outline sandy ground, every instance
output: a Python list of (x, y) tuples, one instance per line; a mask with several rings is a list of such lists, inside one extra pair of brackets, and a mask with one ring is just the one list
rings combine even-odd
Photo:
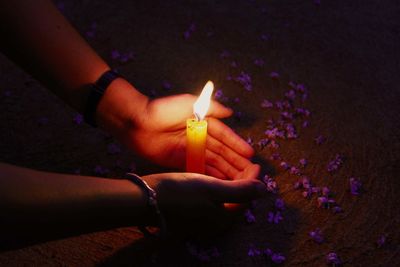
[[(263, 99), (274, 101), (282, 99), (290, 81), (306, 85), (310, 98), (295, 105), (311, 110), (311, 117), (296, 119), (299, 138), (292, 140), (279, 140), (280, 149), (256, 147), (258, 160), (275, 178), (280, 188), (279, 195), (286, 203), (282, 222), (273, 225), (267, 222), (266, 215), (274, 206), (275, 195), (257, 202), (253, 211), (258, 221), (250, 225), (241, 217), (229, 232), (198, 249), (205, 251), (215, 245), (221, 255), (204, 262), (189, 254), (185, 242), (172, 241), (166, 244), (144, 238), (135, 228), (124, 228), (55, 240), (18, 248), (4, 249), (0, 254), (0, 265), (5, 266), (218, 266), (271, 266), (270, 260), (262, 255), (251, 257), (247, 256), (250, 244), (259, 249), (269, 248), (286, 256), (285, 266), (324, 266), (327, 253), (335, 250), (346, 266), (400, 266), (399, 199), (400, 119), (398, 106), (400, 102), (399, 5), (397, 1), (322, 1), (319, 5), (311, 1), (145, 1), (84, 1), (58, 2), (63, 11), (89, 42), (110, 64), (122, 72), (132, 83), (145, 92), (159, 96), (186, 92), (197, 93), (207, 80), (213, 80), (227, 98), (222, 101), (242, 115), (226, 121), (245, 138), (251, 137), (255, 144), (264, 137), (268, 119), (277, 118), (279, 112), (275, 109), (264, 109), (260, 106)], [(74, 123), (76, 113), (4, 57), (0, 55), (0, 141), (1, 161), (48, 171), (96, 175), (96, 165), (107, 172), (103, 176), (119, 176), (132, 167), (142, 174), (156, 169), (134, 158), (132, 154), (122, 148), (121, 153), (110, 154), (107, 147), (115, 142), (111, 137), (86, 125)], [(279, 167), (279, 162), (269, 158), (277, 150), (286, 162), (295, 165), (303, 156), (310, 161), (304, 172), (316, 186), (330, 186), (343, 212), (339, 214), (317, 207), (315, 196), (309, 200), (303, 198), (301, 191), (293, 190), (293, 184), (298, 178)], [(362, 195), (354, 196), (349, 193), (349, 179), (352, 175), (363, 182)], [(344, 155), (344, 164), (335, 173), (327, 173), (327, 164), (337, 154)], [(226, 77), (237, 77), (243, 71), (251, 76), (252, 91), (246, 91), (241, 84)], [(317, 244), (310, 239), (308, 232), (319, 227), (327, 240), (322, 244)], [(134, 58), (124, 62), (112, 58), (112, 50), (117, 50), (122, 54), (133, 52)], [(388, 236), (384, 247), (377, 248), (376, 241), (382, 235)], [(319, 135), (325, 136), (326, 142), (318, 146), (314, 139)], [(257, 59), (263, 59), (265, 63), (262, 67), (253, 63)], [(270, 72), (279, 72), (279, 79), (271, 79)], [(311, 125), (305, 129), (300, 126), (306, 119)], [(171, 83), (171, 89), (166, 88), (165, 82)]]

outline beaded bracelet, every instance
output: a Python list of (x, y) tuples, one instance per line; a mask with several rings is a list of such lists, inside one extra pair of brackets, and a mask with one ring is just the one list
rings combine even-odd
[(111, 83), (116, 79), (122, 77), (120, 74), (113, 70), (105, 71), (95, 83), (90, 85), (90, 92), (87, 100), (85, 109), (84, 114), (84, 121), (94, 127), (98, 127), (95, 118), (96, 110), (99, 103), (105, 92)]
[[(146, 191), (148, 198), (148, 206), (152, 209), (153, 209), (157, 217), (160, 228), (160, 235), (161, 237), (165, 237), (166, 233), (166, 226), (165, 219), (162, 214), (159, 208), (157, 200), (157, 194), (154, 189), (153, 189), (139, 176), (133, 173), (126, 173), (126, 178)], [(145, 226), (139, 226), (139, 228), (143, 233), (144, 235), (148, 236), (152, 236), (152, 235), (147, 229)]]

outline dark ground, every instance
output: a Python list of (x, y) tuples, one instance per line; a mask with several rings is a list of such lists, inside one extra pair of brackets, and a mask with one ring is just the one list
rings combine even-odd
[[(305, 172), (316, 186), (330, 186), (344, 212), (339, 215), (317, 207), (315, 198), (305, 200), (299, 191), (292, 189), (297, 177), (282, 170), (275, 161), (269, 159), (274, 149), (256, 150), (259, 158), (274, 174), (287, 207), (283, 213), (284, 221), (274, 226), (265, 220), (266, 212), (272, 210), (274, 197), (259, 201), (254, 212), (258, 222), (248, 225), (242, 217), (227, 234), (214, 242), (222, 255), (204, 263), (188, 254), (184, 243), (172, 242), (160, 248), (157, 242), (145, 239), (135, 228), (124, 228), (46, 242), (16, 249), (6, 249), (0, 252), (0, 265), (99, 266), (270, 266), (270, 262), (261, 256), (250, 258), (247, 254), (250, 243), (261, 249), (268, 247), (286, 256), (286, 266), (324, 266), (326, 253), (335, 251), (347, 266), (400, 266), (399, 162), (400, 158), (400, 81), (399, 22), (400, 6), (397, 1), (324, 1), (318, 6), (312, 1), (149, 1), (89, 1), (64, 1), (64, 12), (82, 33), (92, 30), (91, 24), (96, 21), (97, 27), (89, 42), (109, 63), (118, 69), (139, 88), (149, 93), (152, 89), (159, 95), (188, 92), (197, 94), (207, 80), (213, 80), (229, 99), (225, 104), (243, 113), (240, 120), (231, 119), (227, 122), (246, 138), (250, 137), (256, 142), (262, 138), (267, 119), (278, 116), (276, 110), (263, 109), (259, 106), (264, 98), (275, 101), (282, 98), (289, 81), (306, 84), (310, 96), (304, 105), (312, 111), (309, 128), (299, 128), (299, 139), (280, 141), (279, 151), (285, 161), (295, 165), (302, 156), (310, 160)], [(96, 175), (95, 168), (98, 164), (110, 171), (103, 176), (120, 176), (135, 163), (139, 174), (153, 171), (148, 165), (137, 160), (128, 151), (110, 155), (106, 147), (115, 141), (104, 133), (73, 121), (76, 113), (1, 55), (0, 60), (0, 100), (1, 114), (0, 149), (2, 161), (14, 164), (48, 171)], [(225, 79), (229, 75), (236, 76), (242, 71), (251, 74), (253, 90), (248, 93), (239, 83)], [(326, 165), (338, 153), (345, 157), (344, 166), (332, 175), (327, 172)], [(348, 181), (351, 176), (359, 177), (363, 184), (363, 193), (358, 196), (350, 195)], [(110, 58), (113, 48), (123, 53), (133, 51), (136, 57), (126, 63)], [(308, 232), (318, 227), (324, 234), (326, 242), (318, 245), (308, 237)], [(381, 248), (377, 248), (376, 241), (381, 235), (387, 235), (388, 242)], [(328, 138), (324, 144), (316, 145), (314, 138), (320, 134)], [(186, 41), (183, 36), (193, 22), (196, 26)], [(259, 68), (252, 61), (261, 57), (266, 64)], [(280, 73), (280, 78), (274, 81), (268, 75), (273, 71)], [(222, 60), (220, 55), (226, 49), (232, 55)], [(164, 80), (172, 83), (172, 89), (163, 89)], [(236, 68), (231, 66), (232, 60), (238, 64)], [(231, 100), (240, 97), (239, 104)], [(262, 40), (263, 33), (270, 38)]]

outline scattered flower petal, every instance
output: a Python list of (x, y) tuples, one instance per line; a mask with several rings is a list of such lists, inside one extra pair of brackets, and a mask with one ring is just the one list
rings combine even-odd
[(318, 228), (317, 227), (314, 231), (310, 231), (309, 234), (309, 235), (315, 242), (319, 243), (319, 244), (324, 242), (324, 240), (321, 230)]
[(83, 116), (81, 114), (77, 113), (74, 117), (73, 120), (75, 124), (80, 125), (84, 122)]
[(286, 259), (284, 256), (278, 253), (274, 253), (271, 255), (271, 259), (274, 263), (279, 264), (283, 263)]
[(272, 72), (268, 75), (273, 79), (278, 79), (280, 76), (278, 72)]
[(335, 252), (331, 252), (326, 256), (326, 260), (328, 264), (332, 264), (333, 266), (337, 266), (342, 264), (341, 260), (340, 259), (336, 253)]
[(361, 181), (359, 179), (352, 177), (349, 179), (350, 185), (350, 191), (352, 195), (359, 195), (360, 193), (360, 192), (362, 185)]
[(278, 224), (279, 222), (283, 220), (283, 216), (282, 218), (281, 213), (280, 211), (276, 211), (275, 213), (271, 211), (272, 212), (268, 212), (267, 217), (267, 221), (270, 223)]
[(324, 136), (320, 135), (315, 138), (315, 142), (318, 146), (319, 145), (323, 144), (326, 140)]
[(245, 212), (244, 217), (245, 215), (246, 220), (248, 223), (252, 223), (256, 222), (256, 219), (254, 215), (251, 211), (252, 210), (248, 209)]
[(275, 205), (276, 209), (280, 210), (284, 210), (285, 208), (285, 203), (283, 199), (279, 198), (278, 197), (275, 201)]

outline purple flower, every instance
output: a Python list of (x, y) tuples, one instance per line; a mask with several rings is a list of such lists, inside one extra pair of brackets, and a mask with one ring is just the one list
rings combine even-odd
[(248, 91), (252, 91), (251, 78), (249, 74), (242, 71), (235, 79), (235, 81), (239, 82), (240, 84), (244, 86), (244, 88)]
[(338, 256), (335, 252), (331, 252), (326, 256), (326, 260), (328, 264), (332, 264), (333, 266), (337, 266), (342, 264), (342, 263)]
[(326, 140), (324, 136), (320, 135), (315, 138), (315, 142), (318, 146), (319, 145), (323, 144)]
[(302, 124), (303, 129), (304, 128), (307, 128), (309, 125), (309, 121), (304, 121)]
[(349, 180), (350, 184), (350, 191), (352, 195), (359, 195), (360, 193), (360, 192), (362, 185), (361, 181), (360, 181), (357, 179), (353, 177), (352, 176)]
[(129, 61), (134, 59), (135, 57), (134, 52), (132, 51), (131, 51), (121, 54), (121, 58), (120, 56), (119, 61), (121, 63), (125, 63)]
[(196, 25), (193, 23), (191, 23), (189, 27), (184, 33), (184, 39), (186, 40), (190, 38), (192, 32), (193, 33), (196, 29)]
[(111, 52), (111, 57), (114, 61), (115, 60), (119, 58), (121, 57), (119, 56), (121, 56), (119, 51), (115, 49), (114, 48)]
[(283, 263), (286, 259), (284, 256), (278, 253), (274, 253), (271, 255), (271, 259), (274, 263), (279, 264)]
[(285, 170), (291, 169), (290, 168), (290, 166), (287, 162), (283, 161), (280, 163), (280, 166)]
[(283, 111), (282, 113), (281, 111), (281, 115), (280, 113), (282, 119), (287, 120), (293, 120), (293, 114), (287, 111)]
[(280, 76), (278, 72), (272, 72), (268, 75), (273, 79), (278, 79)]
[(377, 239), (376, 244), (377, 242), (377, 247), (379, 248), (383, 247), (386, 243), (387, 239), (387, 235), (385, 234), (382, 235)]
[(219, 90), (216, 90), (214, 97), (217, 101), (218, 100), (222, 98), (223, 98), (224, 94), (223, 96), (223, 93), (221, 89), (217, 89)]
[(317, 227), (314, 231), (310, 231), (309, 234), (309, 235), (314, 241), (318, 243), (322, 243), (324, 242), (324, 238), (323, 238), (321, 230), (318, 228)]
[(276, 149), (280, 147), (280, 146), (275, 140), (271, 140), (268, 145), (270, 148)]
[(304, 166), (305, 168), (308, 162), (305, 158), (301, 158), (299, 161), (300, 166), (304, 168)]
[(303, 177), (301, 181), (301, 184), (303, 188), (307, 189), (311, 188), (311, 183), (309, 178), (307, 177)]
[(327, 187), (323, 187), (322, 190), (322, 195), (326, 197), (328, 197), (330, 193), (330, 189)]
[(78, 113), (74, 116), (73, 120), (74, 122), (74, 123), (78, 125), (82, 124), (84, 120), (82, 115)]
[(273, 254), (273, 251), (269, 248), (267, 248), (263, 250), (263, 254), (269, 257)]
[(268, 212), (267, 219), (268, 222), (271, 223), (277, 224), (284, 219), (283, 218), (281, 215), (281, 212), (279, 211), (274, 212), (276, 213), (272, 212)]
[(278, 189), (276, 182), (272, 177), (270, 177), (266, 174), (263, 179), (263, 181), (266, 185), (269, 192), (276, 193), (276, 192)]
[(328, 200), (329, 199), (323, 196), (322, 197), (318, 197), (317, 199), (318, 205), (318, 207), (322, 207), (327, 208)]
[(236, 111), (234, 114), (234, 118), (239, 121), (241, 120), (242, 116), (242, 112), (240, 111)]
[(165, 79), (162, 83), (162, 85), (163, 89), (168, 90), (172, 89), (172, 86), (170, 82), (166, 80)]
[(273, 103), (266, 99), (265, 98), (261, 104), (261, 107), (264, 108), (273, 108)]
[(319, 193), (321, 191), (320, 187), (316, 187), (312, 186), (311, 189), (312, 193)]
[(301, 175), (300, 169), (294, 166), (293, 165), (290, 169), (290, 173), (296, 175)]
[(275, 201), (275, 205), (276, 209), (280, 210), (284, 210), (285, 208), (285, 203), (283, 199), (279, 198), (278, 197)]
[(257, 256), (261, 255), (261, 251), (258, 249), (252, 244), (250, 244), (249, 247), (247, 255), (251, 257)]
[(252, 223), (256, 222), (256, 219), (254, 215), (251, 211), (252, 210), (248, 209), (245, 212), (244, 217), (245, 215), (246, 220), (248, 223)]
[(231, 67), (236, 68), (238, 67), (238, 65), (236, 61), (232, 61), (230, 65)]
[(294, 100), (296, 96), (296, 92), (294, 90), (290, 90), (285, 93), (285, 97), (291, 100)]
[(302, 192), (303, 197), (306, 198), (310, 198), (312, 194), (312, 191), (310, 187), (308, 190), (307, 188), (307, 190)]
[(334, 214), (340, 213), (344, 211), (343, 210), (340, 206), (334, 206), (332, 210)]
[(240, 102), (240, 98), (239, 97), (235, 97), (233, 101), (235, 103), (239, 103)]
[(280, 160), (281, 158), (280, 154), (276, 152), (274, 153), (270, 156), (271, 161), (272, 160)]
[(260, 67), (264, 66), (265, 63), (263, 59), (255, 59), (254, 62), (255, 65)]
[(269, 143), (269, 139), (265, 138), (258, 141), (260, 142), (257, 143), (260, 148), (260, 149), (264, 149), (268, 144)]
[(276, 100), (275, 105), (278, 110), (283, 110), (284, 106), (283, 108), (283, 102), (281, 101), (277, 101)]
[(327, 168), (328, 172), (333, 172), (339, 169), (339, 168), (342, 164), (343, 163), (343, 159), (341, 155), (337, 154), (336, 154), (334, 159), (329, 162)]
[(296, 189), (296, 190), (301, 188), (302, 186), (300, 182), (301, 181), (297, 181), (293, 184), (293, 188)]
[(250, 137), (249, 136), (246, 140), (247, 143), (252, 146), (254, 145), (253, 139)]
[(297, 84), (295, 89), (297, 89), (295, 90), (301, 93), (304, 93), (306, 90), (305, 86), (302, 84)]

